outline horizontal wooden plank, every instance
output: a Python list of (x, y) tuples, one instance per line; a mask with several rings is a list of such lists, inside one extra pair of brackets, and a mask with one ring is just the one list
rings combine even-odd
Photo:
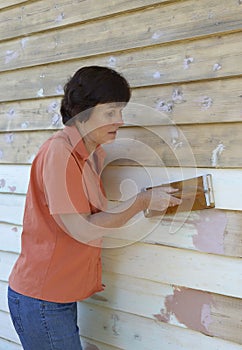
[[(36, 67), (14, 71), (2, 72), (0, 75), (0, 84), (6, 88), (1, 93), (0, 101), (21, 100), (31, 98), (41, 97), (60, 96), (63, 92), (63, 86), (69, 76), (82, 66), (91, 65), (98, 65), (111, 66), (123, 74), (128, 80), (132, 87), (136, 87), (174, 83), (180, 83), (186, 81), (192, 81), (226, 77), (241, 76), (241, 66), (240, 62), (242, 46), (237, 43), (242, 42), (242, 32), (223, 36), (213, 37), (192, 41), (177, 43), (169, 45), (157, 45), (139, 50), (135, 50), (131, 52), (123, 52), (110, 55), (106, 54), (97, 56)], [(210, 49), (216, 47), (216, 50)]]
[(178, 350), (191, 350), (195, 348), (198, 350), (210, 349), (219, 350), (237, 350), (241, 349), (241, 345), (215, 338), (216, 337), (208, 337), (200, 333), (162, 323), (146, 318), (110, 309), (97, 306), (92, 304), (79, 303), (79, 320), (81, 333), (92, 339), (98, 339), (102, 341), (107, 341), (111, 344), (129, 350), (137, 348), (143, 350), (155, 349)]
[[(179, 327), (186, 327), (206, 334), (212, 336), (242, 344), (241, 324), (241, 309), (242, 299), (226, 297), (220, 295), (183, 288), (175, 286), (170, 286), (155, 282), (117, 274), (104, 273), (103, 281), (106, 286), (104, 292), (96, 294), (86, 301), (117, 310), (126, 312), (145, 317), (158, 319), (163, 322), (175, 325)], [(206, 315), (210, 322), (206, 322), (202, 314), (204, 309), (204, 305), (208, 306)], [(179, 310), (176, 308), (179, 303)]]
[(40, 146), (54, 133), (50, 130), (45, 131), (41, 131), (29, 132), (25, 131), (16, 133), (12, 133), (12, 132), (4, 134), (4, 133), (0, 134), (0, 159), (1, 163), (13, 163), (17, 164), (21, 163), (28, 164), (32, 163), (33, 160), (38, 151)]
[[(212, 175), (216, 204), (216, 209), (242, 210), (240, 200), (242, 193), (240, 180), (242, 175), (241, 169), (221, 169), (207, 168), (157, 167), (128, 166), (122, 167), (109, 165), (104, 168), (102, 176), (107, 196), (111, 200), (127, 199), (129, 196), (134, 195), (143, 188), (148, 186), (191, 178), (191, 177), (203, 175), (208, 173)], [(5, 193), (26, 194), (29, 179), (30, 169), (30, 165), (4, 164), (0, 164), (0, 193)]]
[[(241, 77), (234, 79), (230, 79), (198, 82), (186, 84), (173, 84), (143, 88), (133, 89), (131, 102), (125, 107), (123, 115), (125, 123), (133, 125), (159, 125), (175, 123), (179, 124), (208, 123), (241, 121), (241, 103), (242, 81)], [(60, 111), (60, 98), (44, 98), (42, 99), (26, 100), (22, 101), (5, 103), (0, 103), (0, 130), (6, 131), (49, 129), (56, 129), (62, 127)]]
[[(112, 203), (120, 200), (124, 200), (140, 191), (144, 186), (156, 185), (162, 182), (174, 181), (208, 173), (212, 173), (216, 206), (216, 210), (211, 210), (181, 214), (174, 217), (160, 217), (149, 219), (144, 218), (142, 213), (116, 232), (112, 236), (105, 240), (105, 246), (124, 246), (140, 240), (153, 244), (160, 244), (231, 256), (242, 256), (241, 223), (242, 218), (241, 209), (241, 170), (198, 169), (154, 168), (126, 167), (108, 167), (104, 172), (103, 176), (104, 184), (108, 198)], [(1, 233), (0, 242), (4, 249), (18, 252), (20, 240), (21, 226), (23, 217), (26, 191), (30, 166), (0, 165), (0, 174), (7, 174), (1, 179), (1, 221), (10, 224), (1, 224)], [(15, 190), (12, 194), (8, 194), (10, 188)], [(218, 209), (236, 209), (237, 211)], [(19, 193), (24, 195), (15, 195)]]
[[(0, 70), (7, 70), (49, 63), (53, 62), (73, 59), (110, 52), (121, 51), (174, 41), (199, 37), (211, 34), (230, 32), (242, 29), (242, 19), (241, 21), (242, 8), (239, 3), (232, 0), (221, 0), (219, 3), (215, 0), (204, 0), (198, 3), (194, 0), (185, 1), (172, 3), (164, 6), (146, 9), (146, 10), (114, 16), (99, 21), (72, 26), (69, 28), (59, 29), (41, 34), (4, 42), (2, 44), (2, 51), (4, 54), (0, 56)], [(217, 57), (219, 50), (211, 50), (210, 46), (210, 51), (215, 51)], [(129, 22), (129, 30), (126, 30), (127, 24)], [(191, 64), (190, 60), (186, 64)], [(239, 49), (237, 41), (237, 50)], [(162, 15), (162, 23), (160, 20)], [(226, 51), (224, 46), (223, 51)], [(185, 60), (189, 59), (184, 57)]]
[(22, 101), (9, 103), (4, 103), (0, 104), (0, 115), (1, 119), (0, 124), (0, 130), (5, 130), (10, 132), (17, 130), (28, 130), (51, 129), (56, 129), (62, 127), (61, 116), (59, 111), (60, 109), (60, 98), (53, 98), (51, 99), (38, 99), (26, 101)]
[[(120, 128), (117, 139), (114, 144), (104, 146), (108, 154), (106, 162), (109, 163), (115, 161), (115, 164), (121, 165), (140, 164), (140, 166), (165, 166), (170, 167), (174, 166), (185, 167), (203, 167), (238, 168), (242, 166), (242, 160), (239, 152), (241, 141), (242, 123), (233, 123), (229, 124), (219, 124), (183, 125), (179, 126), (175, 125), (166, 126), (144, 127), (126, 127)], [(33, 159), (42, 143), (53, 134), (53, 131), (48, 130), (43, 131), (0, 133), (0, 159), (2, 163), (29, 164)]]
[(240, 259), (211, 255), (175, 248), (139, 243), (124, 247), (126, 248), (106, 249), (103, 253), (103, 265), (104, 271), (123, 274), (134, 277), (142, 278), (164, 283), (174, 285), (230, 296), (241, 298), (242, 294), (242, 268)]
[(22, 194), (26, 194), (29, 180), (30, 172), (30, 165), (16, 165), (18, 164), (6, 165), (0, 164), (0, 193), (9, 193)]
[[(103, 273), (103, 281), (106, 286), (104, 291), (94, 295), (85, 301), (90, 303), (133, 314), (153, 319), (180, 327), (192, 329), (196, 331), (203, 332), (208, 335), (233, 341), (241, 344), (242, 342), (240, 327), (241, 315), (241, 299), (225, 297), (220, 295), (172, 286), (167, 285), (155, 282), (117, 274)], [(0, 310), (8, 312), (7, 297), (7, 292), (8, 284), (5, 282), (0, 282), (0, 287), (2, 292), (0, 295)], [(185, 307), (179, 313), (173, 303), (169, 314), (168, 310), (169, 300), (177, 301), (178, 296)], [(207, 315), (210, 319), (210, 322), (203, 324), (202, 312), (205, 302), (208, 306)], [(189, 313), (191, 323), (185, 318)]]
[(7, 194), (0, 194), (0, 213), (1, 211), (0, 220), (1, 222), (5, 222), (10, 223), (14, 225), (21, 225), (23, 217), (25, 200), (25, 196), (23, 195)]
[(129, 108), (130, 104), (124, 110), (125, 122), (135, 125), (158, 125), (172, 122), (178, 124), (209, 123), (242, 121), (242, 115), (241, 107), (242, 97), (242, 78), (230, 79), (198, 82), (185, 84), (172, 84), (161, 86), (157, 86), (140, 88), (132, 90), (131, 108)]
[(124, 200), (135, 194), (145, 187), (153, 186), (165, 183), (172, 182), (206, 174), (211, 174), (212, 176), (215, 199), (215, 204), (217, 209), (221, 209), (242, 210), (240, 199), (242, 195), (241, 180), (241, 169), (225, 169), (203, 168), (185, 168), (179, 167), (175, 168), (163, 167), (122, 166), (113, 166), (109, 165), (104, 170), (102, 176), (107, 196), (111, 200)]
[[(131, 315), (113, 310), (104, 309), (94, 305), (87, 305), (83, 303), (79, 307), (80, 313), (79, 317), (86, 320), (86, 327), (83, 323), (81, 330), (84, 335), (84, 339), (88, 339), (90, 343), (101, 342), (110, 344), (110, 348), (100, 347), (100, 350), (109, 350), (124, 349), (129, 350), (133, 349), (137, 346), (142, 350), (148, 350), (152, 348), (156, 348), (161, 346), (168, 350), (193, 350), (195, 346), (197, 350), (203, 350), (211, 347), (215, 350), (241, 350), (240, 345), (204, 335), (196, 332), (156, 322), (152, 320)], [(16, 334), (12, 327), (9, 314), (0, 312), (0, 318), (2, 326), (2, 333), (12, 341), (17, 342)], [(114, 321), (118, 326), (118, 334), (115, 334), (115, 327), (113, 327)], [(8, 350), (14, 350), (19, 348), (13, 347)], [(120, 318), (116, 321), (115, 315)]]
[[(173, 217), (168, 216), (149, 219), (144, 218), (143, 215), (137, 216), (122, 228), (112, 232), (112, 237), (109, 236), (104, 239), (104, 247), (123, 247), (131, 244), (135, 242), (142, 241), (146, 243), (163, 245), (168, 246), (228, 256), (238, 257), (242, 257), (242, 236), (241, 232), (242, 212), (217, 210), (199, 211)], [(19, 253), (20, 251), (22, 226), (21, 225), (0, 223), (0, 246), (2, 250)], [(6, 216), (2, 216), (1, 220), (7, 219), (7, 213)], [(17, 219), (10, 218), (13, 221)], [(20, 217), (18, 222), (21, 223)]]
[(7, 282), (9, 277), (10, 271), (11, 273), (12, 268), (18, 257), (18, 254), (11, 253), (9, 252), (5, 252), (0, 250), (0, 260), (1, 264), (0, 275), (0, 281)]
[[(230, 340), (236, 343), (241, 343), (240, 321), (241, 317), (240, 311), (242, 299), (230, 298), (213, 294), (180, 288), (180, 289), (170, 286), (144, 280), (116, 274), (109, 274), (105, 273), (103, 280), (106, 285), (105, 291), (94, 296), (86, 300), (87, 305), (93, 304), (109, 308), (112, 313), (117, 311), (157, 320), (172, 325), (183, 328), (185, 327), (189, 328), (193, 325), (193, 330), (200, 332), (204, 329), (204, 333), (218, 338)], [(183, 300), (184, 308), (179, 316), (173, 304), (172, 317), (167, 314), (167, 319), (165, 319), (165, 313), (167, 310), (168, 299), (176, 298), (179, 295)], [(0, 282), (2, 292), (0, 296), (0, 310), (8, 312), (7, 299), (7, 284)], [(207, 317), (210, 316), (210, 322), (205, 323), (206, 329), (202, 324), (202, 313), (204, 302), (208, 307)], [(186, 317), (187, 312), (193, 321), (192, 325), (180, 323), (176, 317)], [(164, 314), (164, 319), (161, 320), (162, 316), (162, 309)], [(189, 304), (186, 297), (189, 296)], [(99, 349), (106, 349), (104, 346)], [(188, 305), (193, 305), (190, 309)]]
[(107, 160), (107, 164), (113, 161), (119, 165), (138, 164), (142, 166), (165, 166), (169, 167), (173, 166), (190, 167), (225, 167), (238, 168), (242, 166), (242, 160), (239, 152), (241, 141), (242, 123), (234, 123), (232, 124), (219, 124), (183, 125), (179, 126), (175, 125), (168, 126), (142, 127), (130, 127), (120, 128), (116, 142), (112, 144), (105, 145), (105, 149), (108, 153)]
[[(0, 250), (5, 251), (17, 253), (19, 253), (21, 248), (21, 238), (22, 226), (18, 225), (14, 225), (2, 223), (0, 223), (0, 233), (1, 231), (0, 238)], [(1, 220), (3, 219), (2, 217)]]
[[(188, 168), (178, 168), (130, 166), (123, 167), (110, 165), (105, 168), (102, 176), (107, 196), (111, 200), (124, 200), (146, 187), (153, 185), (175, 181), (182, 179), (187, 179), (191, 177), (203, 175), (208, 173), (212, 175), (216, 205), (216, 209), (242, 210), (240, 200), (242, 193), (240, 180), (242, 175), (240, 169)], [(26, 194), (27, 187), (29, 179), (30, 165), (16, 165), (0, 164), (0, 193), (5, 193)], [(9, 200), (15, 197), (9, 196)]]
[(177, 215), (175, 217), (169, 216), (158, 217), (150, 220), (145, 218), (141, 215), (136, 217), (121, 229), (113, 231), (104, 240), (103, 244), (105, 248), (111, 248), (124, 247), (140, 241), (147, 243), (193, 250), (203, 252), (235, 257), (242, 257), (242, 239), (241, 228), (242, 212), (225, 211), (214, 209), (213, 210), (199, 211)]
[[(158, 3), (162, 3), (169, 2), (169, 0), (144, 0), (141, 4), (139, 0), (128, 1), (113, 0), (115, 1), (96, 2), (95, 0), (83, 1), (74, 1), (59, 0), (57, 5), (54, 0), (41, 1), (33, 2), (29, 2), (24, 6), (12, 8), (7, 11), (0, 13), (0, 40), (4, 40), (30, 34), (44, 30), (44, 31), (64, 26), (77, 24), (91, 20), (97, 19), (104, 16), (106, 17), (112, 15), (125, 11), (137, 10), (139, 8), (154, 5)], [(4, 0), (6, 1), (19, 3), (19, 2), (12, 0)]]
[[(179, 249), (170, 247), (154, 245), (142, 243), (137, 243), (129, 246), (113, 249), (104, 249), (103, 254), (103, 271), (108, 272), (117, 273), (127, 275), (133, 277), (146, 279), (161, 283), (179, 286), (234, 297), (241, 298), (242, 294), (242, 269), (240, 259), (202, 253), (189, 250)], [(7, 252), (0, 252), (1, 267), (3, 266), (0, 272), (0, 280), (7, 281), (13, 265), (18, 255)]]

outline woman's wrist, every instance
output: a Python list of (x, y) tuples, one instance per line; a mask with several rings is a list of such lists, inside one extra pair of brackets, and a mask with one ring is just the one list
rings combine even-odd
[(146, 210), (149, 206), (150, 202), (150, 193), (149, 195), (148, 191), (144, 191), (137, 194), (140, 205), (141, 211), (142, 211)]

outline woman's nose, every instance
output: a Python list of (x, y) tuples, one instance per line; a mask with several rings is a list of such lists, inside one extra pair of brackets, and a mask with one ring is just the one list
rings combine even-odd
[(115, 120), (115, 124), (116, 124), (120, 126), (124, 124), (123, 117), (122, 113), (120, 112), (121, 113), (117, 113)]

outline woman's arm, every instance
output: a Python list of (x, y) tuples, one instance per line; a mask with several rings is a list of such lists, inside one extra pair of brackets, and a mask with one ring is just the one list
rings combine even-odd
[(138, 213), (148, 208), (153, 210), (157, 210), (161, 211), (166, 209), (169, 206), (179, 205), (182, 201), (180, 199), (176, 198), (169, 194), (177, 191), (172, 188), (168, 187), (163, 189), (158, 188), (139, 193), (135, 196), (126, 201), (123, 202), (108, 212), (100, 212), (93, 214), (61, 214), (59, 217), (64, 226), (57, 220), (58, 222), (67, 233), (75, 239), (83, 243), (87, 243), (91, 241), (113, 233), (113, 229), (121, 227), (127, 223), (130, 219)]

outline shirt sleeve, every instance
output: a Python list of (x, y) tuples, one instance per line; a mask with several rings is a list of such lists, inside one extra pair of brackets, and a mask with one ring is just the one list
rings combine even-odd
[(81, 163), (77, 161), (77, 160), (73, 154), (70, 146), (62, 139), (53, 139), (50, 143), (49, 147), (46, 153), (43, 169), (43, 180), (45, 193), (47, 204), (52, 215), (57, 214), (89, 213), (91, 212), (89, 201), (85, 190), (85, 186), (82, 180), (82, 170)]

